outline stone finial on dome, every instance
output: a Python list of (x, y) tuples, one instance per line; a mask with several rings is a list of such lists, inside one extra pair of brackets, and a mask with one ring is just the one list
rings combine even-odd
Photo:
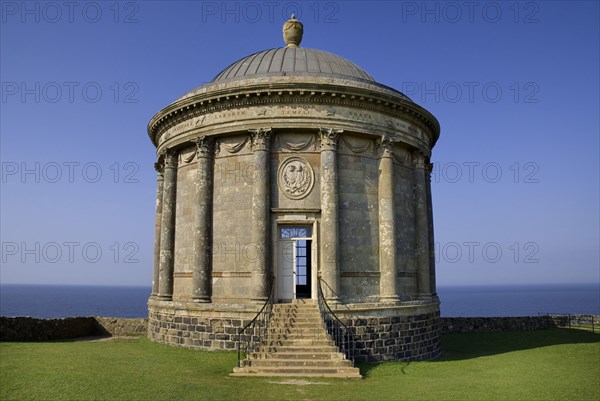
[(290, 19), (284, 23), (283, 28), (283, 37), (287, 47), (298, 47), (302, 39), (303, 33), (303, 24), (295, 18), (295, 14), (292, 14)]

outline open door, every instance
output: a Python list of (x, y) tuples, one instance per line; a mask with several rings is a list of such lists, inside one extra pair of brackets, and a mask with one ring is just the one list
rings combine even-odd
[(311, 262), (312, 258), (311, 252), (312, 246), (311, 227), (289, 226), (280, 226), (279, 233), (277, 288), (278, 298), (279, 302), (289, 302), (294, 299), (301, 298), (311, 298), (312, 270)]

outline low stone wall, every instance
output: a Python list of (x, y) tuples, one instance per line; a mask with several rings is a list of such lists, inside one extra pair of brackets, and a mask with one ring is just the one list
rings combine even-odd
[(31, 341), (58, 340), (90, 336), (96, 331), (96, 320), (92, 317), (77, 317), (57, 319), (39, 319), (27, 317), (16, 317), (12, 318), (0, 317), (0, 341)]
[(74, 317), (54, 319), (41, 319), (26, 317), (0, 317), (0, 341), (41, 341), (60, 340), (94, 336), (127, 336), (145, 334), (147, 330), (147, 319), (143, 318), (139, 319), (93, 317)]
[(126, 336), (143, 335), (147, 334), (148, 326), (148, 318), (121, 318), (99, 317), (94, 317), (98, 330), (99, 331), (111, 336)]
[(441, 330), (442, 334), (449, 333), (494, 332), (503, 331), (520, 331), (539, 330), (560, 327), (569, 327), (569, 325), (588, 324), (592, 324), (592, 318), (595, 324), (600, 324), (600, 316), (582, 315), (574, 315), (549, 315), (522, 317), (449, 317), (441, 318)]
[[(401, 316), (370, 318), (345, 319), (351, 328), (356, 342), (356, 354), (359, 361), (414, 360), (425, 360), (437, 357), (440, 351), (438, 338), (440, 334), (456, 333), (539, 330), (579, 324), (591, 324), (592, 320), (600, 329), (600, 316), (580, 315), (558, 315), (523, 317), (441, 317), (434, 313), (413, 316)], [(94, 336), (127, 336), (147, 334), (152, 340), (162, 343), (200, 349), (233, 349), (237, 347), (238, 331), (249, 320), (241, 318), (233, 319), (215, 318), (215, 319), (186, 316), (164, 315), (157, 311), (152, 311), (149, 325), (148, 318), (129, 319), (125, 318), (93, 317), (76, 317), (56, 319), (39, 319), (27, 317), (0, 317), (0, 341), (39, 341), (58, 340)]]

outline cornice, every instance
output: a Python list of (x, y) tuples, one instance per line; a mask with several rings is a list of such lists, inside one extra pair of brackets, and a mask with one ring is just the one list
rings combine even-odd
[(163, 132), (176, 125), (189, 119), (214, 112), (264, 105), (283, 104), (297, 105), (302, 104), (328, 104), (372, 111), (400, 118), (407, 118), (419, 123), (429, 135), (433, 146), (439, 137), (440, 127), (436, 118), (429, 112), (411, 101), (394, 94), (390, 91), (383, 92), (375, 90), (342, 85), (335, 85), (323, 83), (306, 83), (290, 82), (288, 83), (277, 83), (267, 87), (263, 84), (232, 87), (220, 89), (195, 95), (175, 102), (158, 112), (150, 121), (148, 125), (148, 133), (154, 145), (157, 146), (157, 140)]

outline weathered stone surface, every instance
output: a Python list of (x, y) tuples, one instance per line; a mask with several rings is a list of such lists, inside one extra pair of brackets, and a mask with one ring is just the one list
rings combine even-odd
[[(232, 348), (234, 329), (253, 317), (251, 310), (265, 301), (272, 289), (276, 302), (304, 295), (317, 299), (317, 283), (322, 282), (325, 296), (333, 307), (350, 304), (352, 310), (368, 310), (376, 329), (360, 342), (364, 358), (412, 360), (435, 357), (440, 342), (435, 314), (439, 312), (435, 286), (431, 194), (427, 168), (432, 149), (439, 136), (438, 120), (401, 93), (380, 84), (359, 67), (335, 55), (318, 50), (298, 48), (299, 38), (288, 37), (288, 48), (255, 53), (227, 67), (211, 82), (190, 92), (159, 112), (150, 122), (147, 130), (164, 166), (164, 176), (158, 175), (157, 234), (155, 242), (158, 270), (150, 303), (149, 335), (154, 341), (194, 348)], [(413, 316), (428, 323), (423, 333), (415, 333), (402, 325)], [(301, 237), (279, 235), (290, 227), (304, 227)], [(385, 324), (376, 319), (387, 319), (400, 312), (400, 321)], [(410, 349), (398, 342), (400, 338), (409, 339)], [(298, 27), (300, 22), (289, 20), (287, 28)]]

